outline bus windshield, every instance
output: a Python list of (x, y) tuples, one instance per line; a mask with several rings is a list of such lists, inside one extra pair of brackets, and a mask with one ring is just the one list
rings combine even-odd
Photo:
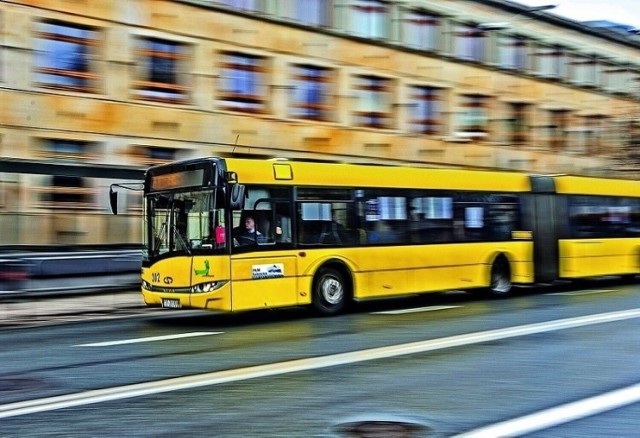
[(204, 250), (222, 249), (226, 247), (224, 228), (224, 214), (222, 208), (216, 208), (215, 201), (215, 191), (208, 190), (168, 193), (154, 193), (146, 195), (145, 212), (146, 228), (144, 234), (148, 258), (156, 258), (171, 253), (183, 253), (187, 255)]

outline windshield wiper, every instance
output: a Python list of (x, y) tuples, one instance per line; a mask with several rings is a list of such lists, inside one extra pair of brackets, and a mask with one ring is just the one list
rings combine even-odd
[[(153, 234), (153, 241), (151, 242), (150, 255), (154, 256), (159, 254), (161, 245), (163, 241), (162, 237), (165, 231), (167, 223), (163, 222), (158, 232)], [(152, 225), (152, 226), (155, 231), (155, 226)]]
[(189, 246), (187, 241), (182, 235), (175, 224), (172, 225), (172, 230), (174, 234), (177, 238), (182, 246), (189, 255), (192, 255), (191, 250)]

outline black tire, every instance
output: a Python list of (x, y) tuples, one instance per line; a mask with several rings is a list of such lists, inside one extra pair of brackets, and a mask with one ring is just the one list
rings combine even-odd
[(486, 292), (491, 296), (500, 298), (510, 296), (512, 291), (511, 270), (508, 260), (503, 256), (499, 256), (494, 262), (491, 268), (490, 280), (490, 284)]
[(350, 294), (349, 288), (342, 273), (332, 268), (325, 267), (320, 269), (315, 276), (313, 287), (312, 306), (317, 313), (324, 315), (334, 315), (340, 313), (345, 310)]

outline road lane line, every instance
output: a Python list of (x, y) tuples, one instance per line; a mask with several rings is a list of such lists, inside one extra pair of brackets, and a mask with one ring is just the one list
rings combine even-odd
[(542, 430), (612, 410), (635, 403), (640, 402), (640, 383), (634, 385), (585, 399), (537, 412), (532, 414), (498, 423), (467, 432), (455, 437), (459, 438), (478, 438), (513, 437)]
[(11, 403), (0, 405), (0, 419), (5, 418), (72, 407), (194, 388), (210, 386), (259, 378), (313, 370), (374, 360), (421, 353), (535, 334), (640, 318), (640, 307), (628, 310), (604, 313), (491, 330), (422, 341), (323, 356), (214, 372), (121, 386)]
[(557, 296), (575, 296), (595, 294), (608, 293), (612, 292), (616, 292), (619, 290), (610, 289), (607, 289), (603, 290), (586, 290), (580, 291), (564, 292), (550, 293), (546, 295)]
[(370, 314), (383, 315), (395, 315), (412, 313), (416, 313), (443, 310), (462, 307), (460, 306), (428, 306), (426, 307), (414, 308), (394, 310), (386, 311), (373, 312)]
[(180, 334), (149, 337), (110, 341), (73, 345), (76, 347), (99, 347), (121, 345), (139, 343), (160, 341), (204, 336), (216, 335), (223, 334), (223, 332), (190, 332)]

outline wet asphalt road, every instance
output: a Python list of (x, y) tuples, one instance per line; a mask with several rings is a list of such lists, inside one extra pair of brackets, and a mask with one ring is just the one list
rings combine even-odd
[[(361, 304), (349, 314), (331, 318), (317, 318), (302, 309), (253, 312), (237, 315), (219, 315), (196, 311), (174, 312), (146, 312), (56, 324), (24, 326), (0, 331), (0, 436), (238, 436), (373, 436), (366, 433), (376, 431), (382, 436), (452, 436), (505, 422), (509, 436), (570, 437), (637, 436), (640, 430), (640, 405), (634, 385), (640, 384), (640, 285), (605, 281), (570, 287), (525, 291), (509, 300), (483, 300), (462, 292)], [(525, 429), (513, 420), (540, 413)], [(567, 420), (559, 407), (566, 407), (574, 415)], [(484, 436), (499, 436), (494, 428)]]

